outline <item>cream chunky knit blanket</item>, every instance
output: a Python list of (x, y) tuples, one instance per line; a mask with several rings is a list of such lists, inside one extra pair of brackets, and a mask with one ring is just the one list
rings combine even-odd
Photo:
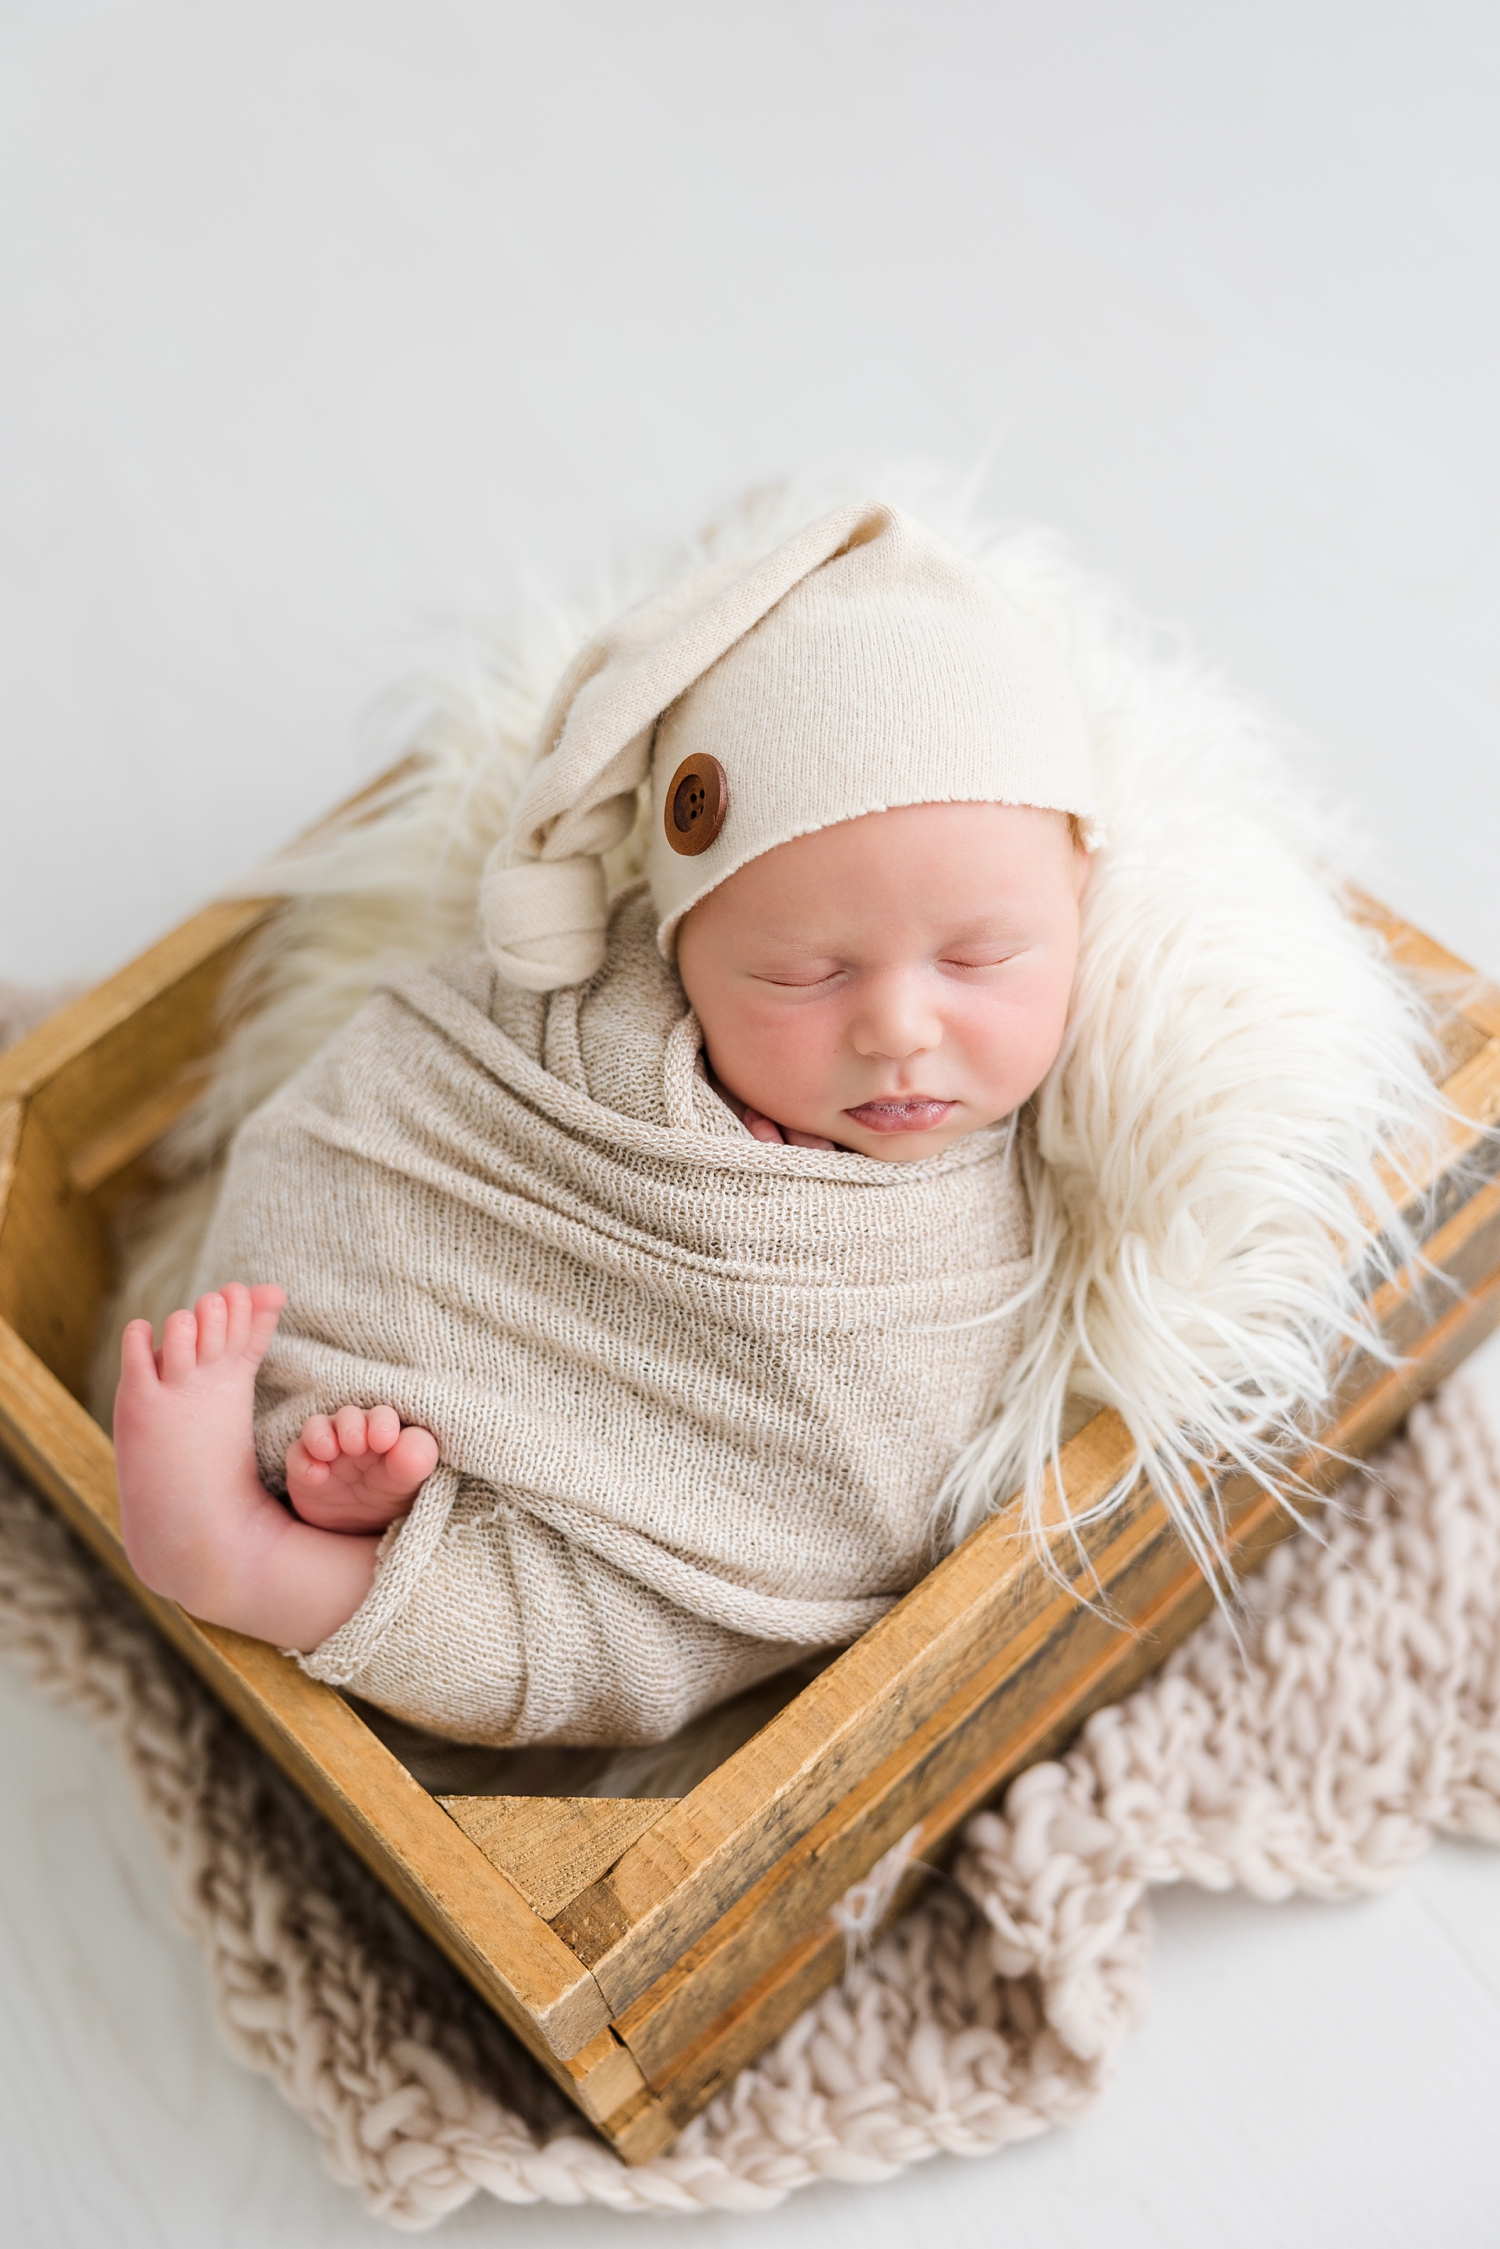
[(914, 1166), (757, 1143), (711, 1089), (699, 1065), (700, 1038), (674, 971), (657, 952), (650, 899), (637, 887), (616, 904), (605, 965), (590, 983), (544, 996), (515, 991), (477, 953), (396, 978), (241, 1130), (197, 1281), (277, 1280), (291, 1299), (257, 1393), (262, 1472), (273, 1482), (306, 1414), (385, 1401), (438, 1436), (441, 1464), (385, 1547), (372, 1591), (354, 1618), (306, 1659), (311, 1673), (432, 1731), (471, 1742), (662, 1740), (702, 1710), (813, 1650), (851, 1641), (931, 1566), (934, 1504), (953, 1461), (993, 1416), (1021, 1337), (1015, 1301), (1029, 1278), (1029, 1214), (1011, 1129), (993, 1126)]
[(1459, 1383), (1423, 1409), (1353, 1492), (1326, 1545), (1307, 1535), (1284, 1544), (1250, 1589), (1243, 1658), (1222, 1618), (1205, 1625), (1154, 1681), (1091, 1721), (1066, 1759), (1034, 1767), (967, 1828), (952, 1884), (939, 1885), (658, 2159), (631, 2170), (591, 2135), (303, 1801), (169, 1652), (131, 1601), (76, 1546), (52, 1512), (0, 1469), (0, 1643), (49, 1694), (80, 1709), (120, 1743), (164, 1852), (183, 1917), (203, 1949), (229, 2048), (309, 2121), (331, 2169), (394, 2226), (421, 2229), (483, 2192), (509, 2203), (589, 2203), (623, 2211), (761, 2210), (818, 2181), (876, 2182), (938, 2155), (984, 2155), (1080, 2116), (1109, 2084), (1147, 1999), (1151, 1887), (1180, 1881), (1282, 1897), (1356, 1897), (1387, 1887), (1437, 1832), (1500, 1843), (1500, 1451), (1478, 1400)]

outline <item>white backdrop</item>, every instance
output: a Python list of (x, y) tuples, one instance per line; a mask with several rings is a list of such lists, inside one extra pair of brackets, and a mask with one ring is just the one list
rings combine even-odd
[[(1386, 894), (1471, 957), (1500, 967), (1495, 859), (1500, 343), (1500, 18), (1482, 6), (1342, 0), (1050, 0), (774, 0), (713, 6), (669, 0), (0, 1), (0, 761), (0, 977), (90, 976), (115, 964), (341, 792), (375, 753), (356, 721), (448, 626), (493, 613), (529, 578), (566, 587), (611, 554), (691, 522), (740, 485), (790, 468), (918, 455), (973, 472), (993, 513), (1043, 518), (1290, 718), (1375, 836)], [(1500, 2232), (1493, 2093), (1500, 2076), (1500, 1878), (1484, 1855), (1445, 1850), (1385, 1904), (1335, 1911), (1182, 1900), (1165, 1910), (1157, 2011), (1111, 2107), (1064, 2138), (975, 2168), (937, 2166), (887, 2192), (817, 2195), (772, 2220), (673, 2226), (677, 2242), (893, 2241), (942, 2226), (957, 2244), (1232, 2244), (1493, 2245)], [(174, 1933), (134, 1814), (105, 1754), (6, 1680), (3, 1760), (12, 1811), (0, 1825), (0, 2165), (28, 2244), (269, 2243), (380, 2238), (319, 2173), (306, 2136), (212, 2046), (195, 1961)], [(452, 2230), (572, 2245), (613, 2229), (606, 2217), (475, 2209)]]

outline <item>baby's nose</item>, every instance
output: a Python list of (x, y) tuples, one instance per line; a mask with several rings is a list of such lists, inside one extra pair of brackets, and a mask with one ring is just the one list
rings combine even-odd
[(851, 1028), (854, 1048), (863, 1058), (904, 1061), (933, 1050), (942, 1040), (941, 1020), (918, 979), (890, 978), (870, 986), (861, 996), (861, 1002)]

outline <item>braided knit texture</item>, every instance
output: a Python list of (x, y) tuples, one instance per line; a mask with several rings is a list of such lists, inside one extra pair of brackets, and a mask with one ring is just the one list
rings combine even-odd
[(967, 1826), (953, 1872), (872, 1948), (851, 1946), (851, 1971), (659, 2158), (630, 2170), (582, 2127), (560, 2096), (72, 1539), (50, 1509), (0, 1469), (0, 1642), (47, 1694), (78, 1709), (117, 1741), (161, 1845), (183, 1919), (206, 1955), (229, 2048), (310, 2122), (332, 2171), (397, 2228), (423, 2229), (482, 2191), (506, 2202), (593, 2203), (621, 2210), (763, 2209), (815, 2181), (876, 2182), (938, 2154), (983, 2155), (1081, 2114), (1106, 2088), (1147, 1996), (1150, 1888), (1182, 1880), (1266, 1897), (1353, 1897), (1385, 1888), (1437, 1833), (1500, 1842), (1500, 1443), (1475, 1392), (1458, 1382), (1421, 1409), (1323, 1527), (1286, 1543), (1247, 1590), (1240, 1652), (1223, 1618), (1209, 1621), (1150, 1684), (1092, 1720), (1066, 1758), (1034, 1767)]

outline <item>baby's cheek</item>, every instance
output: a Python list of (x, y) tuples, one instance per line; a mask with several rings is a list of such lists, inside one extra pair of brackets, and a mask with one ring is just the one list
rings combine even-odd
[(767, 1113), (779, 1116), (788, 1107), (815, 1103), (827, 1097), (833, 1084), (836, 1050), (827, 1025), (817, 1020), (813, 1011), (790, 1009), (759, 1022), (746, 1043), (746, 1059), (765, 1097)]
[(997, 1116), (1005, 1114), (1028, 1098), (1045, 1077), (1059, 1051), (1066, 1020), (1066, 999), (1049, 988), (1039, 988), (977, 1013), (966, 1026), (966, 1057), (977, 1084), (985, 1086)]
[(815, 1020), (813, 1010), (789, 1009), (739, 1012), (721, 1019), (705, 1034), (712, 1068), (729, 1091), (776, 1121), (812, 1131), (835, 1094), (837, 1086), (837, 1041), (827, 1022)]

